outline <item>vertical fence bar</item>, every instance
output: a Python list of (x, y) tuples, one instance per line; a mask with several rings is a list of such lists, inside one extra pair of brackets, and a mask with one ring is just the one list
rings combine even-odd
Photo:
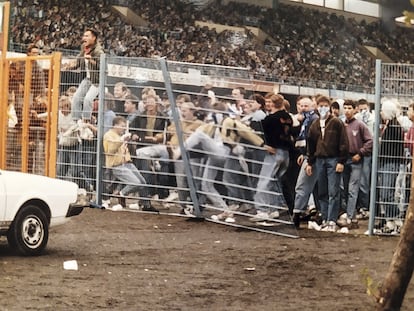
[(47, 125), (48, 127), (45, 149), (45, 154), (47, 158), (45, 168), (45, 175), (51, 177), (56, 177), (57, 148), (58, 122), (59, 99), (60, 81), (60, 71), (62, 55), (60, 52), (55, 52), (53, 57), (50, 61), (50, 65), (48, 83), (51, 87), (48, 92), (48, 96), (50, 101), (49, 113)]
[(374, 140), (372, 156), (371, 184), (370, 195), (371, 198), (370, 203), (370, 213), (369, 218), (368, 231), (369, 235), (373, 235), (375, 219), (376, 209), (376, 197), (377, 177), (378, 163), (379, 143), (380, 121), (381, 98), (382, 86), (382, 65), (381, 60), (377, 59), (376, 62), (376, 71), (375, 94), (375, 113), (374, 136)]
[(106, 74), (107, 76), (106, 67), (106, 59), (105, 54), (101, 54), (100, 57), (99, 88), (99, 92), (98, 99), (99, 97), (98, 116), (98, 124), (96, 156), (96, 203), (100, 205), (102, 204), (103, 180), (104, 154), (103, 146), (104, 124), (105, 98), (105, 94)]
[(175, 124), (176, 130), (178, 137), (179, 146), (181, 151), (182, 159), (184, 163), (185, 172), (187, 177), (187, 182), (189, 187), (191, 200), (192, 200), (195, 214), (196, 217), (201, 217), (201, 213), (196, 189), (191, 168), (188, 155), (185, 151), (183, 137), (184, 137), (179, 119), (178, 110), (177, 110), (171, 84), (171, 79), (167, 67), (165, 58), (160, 58), (160, 63), (164, 80), (165, 85), (169, 101), (172, 107), (172, 112), (173, 120)]

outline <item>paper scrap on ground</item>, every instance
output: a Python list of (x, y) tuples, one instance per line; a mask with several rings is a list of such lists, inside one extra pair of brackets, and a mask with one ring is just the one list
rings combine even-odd
[(70, 260), (68, 261), (64, 261), (63, 266), (65, 270), (78, 270), (78, 264), (76, 260)]

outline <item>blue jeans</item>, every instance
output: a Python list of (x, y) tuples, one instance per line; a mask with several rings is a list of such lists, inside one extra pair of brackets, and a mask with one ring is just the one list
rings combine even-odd
[(96, 173), (96, 140), (95, 139), (91, 140), (82, 140), (80, 144), (78, 144), (77, 159), (77, 165), (75, 169), (75, 175), (78, 180), (77, 182), (81, 188), (84, 188), (90, 190), (95, 187)]
[(332, 221), (336, 222), (338, 217), (339, 210), (340, 196), (340, 188), (341, 174), (336, 172), (336, 166), (338, 162), (336, 157), (332, 158), (317, 158), (315, 164), (318, 176), (317, 180), (318, 182), (318, 197), (320, 205), (322, 217), (322, 220), (328, 221)]
[(234, 204), (238, 204), (242, 201), (239, 200), (248, 200), (248, 193), (245, 189), (240, 187), (241, 186), (248, 187), (247, 178), (247, 172), (244, 171), (239, 161), (245, 158), (242, 156), (237, 156), (232, 153), (229, 147), (225, 146), (229, 155), (228, 156), (224, 164), (224, 168), (223, 175), (222, 179), (227, 191), (228, 201), (228, 205)]
[[(186, 170), (184, 165), (184, 161), (180, 160), (176, 161), (174, 165), (176, 180), (178, 190), (177, 190), (180, 202), (184, 206), (190, 197), (189, 188), (188, 184), (187, 179), (191, 177), (193, 178), (196, 190), (199, 190), (201, 186), (201, 179), (200, 177), (202, 173), (202, 169), (200, 165), (204, 158), (196, 158), (194, 159), (190, 159), (190, 165), (192, 173), (192, 176), (186, 176)], [(199, 199), (200, 204), (203, 204), (204, 196)]]
[(92, 112), (93, 104), (94, 99), (98, 96), (99, 92), (99, 88), (90, 81), (90, 79), (85, 78), (81, 82), (76, 91), (73, 97), (72, 104), (72, 114), (74, 121), (82, 118), (90, 120)]
[(225, 162), (229, 152), (229, 148), (224, 147), (221, 141), (214, 139), (202, 131), (197, 130), (189, 136), (189, 137), (185, 142), (185, 147), (188, 149), (193, 149), (198, 146), (202, 152), (206, 152), (206, 160), (204, 169), (202, 174), (201, 189), (205, 194), (206, 198), (210, 200), (211, 204), (215, 207), (223, 209), (228, 209), (227, 205), (221, 194), (217, 190), (214, 184), (220, 168), (224, 166)]
[(343, 174), (344, 192), (346, 197), (347, 207), (347, 214), (348, 218), (353, 219), (356, 215), (356, 205), (359, 191), (363, 165), (362, 160), (357, 163), (353, 163), (351, 159), (348, 159), (345, 165)]
[(371, 176), (372, 160), (372, 156), (364, 156), (362, 166), (362, 170), (360, 184), (359, 194), (358, 199), (359, 207), (365, 209), (363, 210), (368, 210), (370, 205), (370, 196)]
[(71, 181), (76, 174), (75, 168), (77, 165), (77, 157), (78, 145), (70, 146), (63, 146), (59, 145), (58, 151), (57, 162), (57, 177), (61, 178), (70, 177)]
[(254, 199), (255, 199), (256, 207), (257, 211), (272, 212), (273, 207), (287, 209), (287, 205), (282, 190), (281, 178), (285, 173), (289, 164), (289, 153), (287, 150), (277, 149), (275, 154), (266, 154), (260, 173), (260, 178), (258, 182), (257, 189)]
[(135, 192), (139, 192), (143, 205), (148, 207), (150, 201), (143, 199), (148, 197), (147, 191), (146, 182), (144, 178), (138, 170), (133, 163), (128, 162), (124, 164), (111, 168), (113, 177), (117, 179), (125, 185), (121, 191), (126, 196), (131, 193)]
[[(309, 200), (312, 193), (315, 187), (317, 181), (318, 175), (317, 171), (314, 171), (312, 175), (308, 176), (305, 171), (307, 164), (307, 159), (305, 159), (302, 164), (300, 169), (295, 188), (295, 200), (293, 213), (299, 213), (305, 211), (308, 205)], [(314, 167), (312, 168), (315, 170), (318, 168)]]
[(395, 190), (397, 177), (399, 173), (400, 163), (396, 162), (384, 162), (380, 163), (378, 171), (378, 186), (377, 184), (378, 191), (378, 195), (380, 210), (380, 216), (384, 217), (397, 217), (399, 213), (398, 207), (395, 200)]

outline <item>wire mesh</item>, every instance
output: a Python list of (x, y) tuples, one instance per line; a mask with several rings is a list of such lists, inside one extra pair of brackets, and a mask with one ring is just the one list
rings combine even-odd
[(410, 198), (411, 183), (414, 128), (413, 124), (414, 82), (414, 66), (401, 64), (381, 64), (381, 90), (380, 117), (376, 121), (380, 129), (378, 148), (377, 182), (375, 203), (375, 233), (382, 234), (399, 234), (403, 225)]
[(20, 170), (42, 175), (46, 175), (46, 164), (45, 166), (47, 139), (50, 134), (48, 130), (49, 116), (51, 111), (50, 100), (50, 93), (48, 90), (51, 58), (41, 59), (42, 66), (39, 59), (22, 57), (5, 60), (5, 74), (8, 93), (7, 94), (8, 103), (6, 128), (7, 132), (6, 142), (6, 169), (13, 170)]
[[(225, 224), (249, 227), (289, 236), (296, 237), (286, 204), (276, 204), (283, 196), (280, 188), (276, 187), (278, 177), (272, 174), (267, 177), (260, 173), (265, 154), (263, 138), (259, 120), (252, 121), (257, 105), (247, 98), (253, 94), (255, 87), (248, 78), (247, 70), (239, 68), (230, 71), (226, 68), (168, 62), (168, 73), (171, 78), (171, 86), (165, 81), (159, 59), (105, 57), (104, 91), (97, 94), (96, 104), (100, 99), (104, 106), (95, 105), (90, 123), (86, 126), (92, 129), (93, 137), (85, 142), (78, 130), (84, 126), (84, 121), (68, 120), (64, 129), (59, 124), (59, 133), (71, 135), (73, 145), (68, 146), (58, 145), (58, 177), (73, 180), (90, 193), (92, 199), (102, 197), (100, 204), (110, 208), (123, 208), (141, 211), (158, 211), (175, 215), (199, 216)], [(63, 72), (61, 85), (62, 97), (65, 91), (71, 102), (72, 111), (69, 115), (73, 115), (73, 97), (67, 93), (82, 84), (82, 72)], [(267, 181), (261, 192), (262, 196), (261, 207), (272, 211), (274, 218), (252, 222), (256, 211), (257, 186), (260, 181)], [(194, 182), (197, 199), (200, 205), (199, 215), (192, 194), (190, 180)], [(236, 89), (249, 91), (237, 100), (231, 92)], [(102, 181), (96, 178), (96, 163), (104, 163), (98, 170), (102, 170)], [(102, 183), (102, 194), (95, 194), (97, 183)], [(178, 123), (174, 121), (173, 113), (174, 108), (179, 117)], [(103, 154), (97, 151), (98, 144), (103, 144)], [(103, 124), (95, 124), (101, 113)], [(184, 141), (184, 149), (180, 149), (179, 139)], [(173, 98), (168, 97), (168, 90), (172, 90)], [(96, 140), (102, 130), (102, 141)], [(191, 167), (190, 175), (185, 167)], [(256, 128), (250, 127), (255, 122)], [(177, 134), (182, 131), (183, 137)]]

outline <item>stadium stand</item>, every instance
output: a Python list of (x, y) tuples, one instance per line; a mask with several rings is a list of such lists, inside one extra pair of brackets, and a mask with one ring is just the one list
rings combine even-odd
[[(269, 9), (247, 4), (231, 2), (224, 6), (220, 0), (212, 1), (208, 6), (200, 8), (177, 0), (144, 1), (140, 0), (131, 2), (130, 8), (148, 22), (148, 26), (136, 26), (128, 23), (111, 6), (110, 1), (91, 0), (84, 2), (75, 2), (67, 0), (30, 1), (14, 0), (12, 4), (12, 19), (11, 34), (12, 42), (16, 50), (20, 46), (24, 52), (26, 46), (34, 42), (46, 53), (57, 50), (64, 51), (68, 54), (75, 54), (79, 46), (79, 40), (85, 27), (94, 26), (102, 34), (101, 41), (106, 51), (111, 55), (138, 57), (152, 57), (165, 56), (170, 60), (221, 65), (247, 67), (255, 78), (316, 87), (363, 91), (372, 90), (374, 83), (374, 59), (363, 46), (367, 45), (377, 47), (394, 62), (409, 63), (414, 62), (414, 30), (399, 27), (391, 32), (386, 32), (379, 22), (371, 23), (359, 22), (354, 19), (298, 6), (280, 4), (277, 9)], [(243, 33), (231, 31), (224, 31), (219, 33), (216, 29), (197, 25), (197, 21), (240, 27), (255, 25), (269, 34), (272, 39), (261, 42), (248, 29)]]

